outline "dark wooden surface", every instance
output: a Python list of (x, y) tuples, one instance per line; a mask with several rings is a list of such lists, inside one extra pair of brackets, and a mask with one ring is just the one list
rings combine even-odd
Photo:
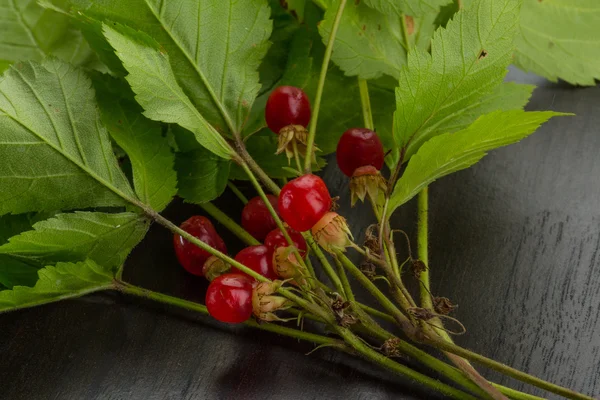
[[(528, 109), (576, 112), (579, 116), (553, 120), (533, 136), (516, 145), (492, 153), (474, 168), (444, 179), (431, 187), (431, 263), (434, 293), (450, 297), (459, 306), (456, 315), (469, 330), (457, 343), (549, 380), (600, 397), (600, 156), (600, 88), (578, 89), (559, 84), (552, 84), (512, 71), (510, 79), (540, 83)], [(7, 399), (434, 399), (439, 397), (357, 360), (326, 350), (305, 357), (311, 345), (239, 327), (228, 327), (191, 314), (115, 294), (102, 294), (0, 316), (0, 398)], [(124, 279), (148, 288), (198, 301), (202, 301), (206, 283), (187, 275), (176, 263), (168, 233), (156, 225), (128, 262)], [(360, 237), (371, 217), (367, 207), (352, 209), (342, 200), (342, 212), (356, 223), (354, 229)], [(415, 234), (414, 201), (396, 214), (395, 225)], [(324, 173), (335, 194), (345, 192), (347, 183), (333, 162)], [(178, 223), (197, 210), (193, 207), (177, 205), (167, 211)], [(227, 197), (220, 206), (235, 207), (235, 200)]]

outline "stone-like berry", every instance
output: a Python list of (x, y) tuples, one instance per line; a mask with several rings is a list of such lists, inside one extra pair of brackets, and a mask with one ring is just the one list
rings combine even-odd
[[(289, 245), (281, 230), (278, 227), (269, 233), (266, 237), (264, 241), (264, 245), (268, 247), (273, 251), (280, 247), (288, 247)], [(307, 245), (305, 240), (301, 233), (293, 229), (287, 228), (287, 231), (294, 245), (298, 250), (301, 256), (305, 256), (307, 249)]]
[(351, 177), (359, 167), (372, 166), (379, 170), (383, 167), (384, 161), (384, 151), (382, 143), (376, 133), (366, 128), (353, 128), (345, 131), (338, 143), (336, 153), (337, 162), (340, 169), (345, 175)]
[[(176, 233), (173, 238), (176, 255), (180, 264), (189, 272), (195, 275), (202, 276), (204, 263), (211, 255), (206, 251), (189, 242)], [(202, 216), (193, 216), (180, 225), (180, 228), (217, 250), (223, 253), (227, 253), (227, 249), (223, 239), (219, 236), (210, 220)]]
[(325, 184), (321, 178), (315, 175), (307, 174), (290, 181), (283, 187), (279, 196), (278, 206), (280, 214), (283, 219), (291, 228), (300, 232), (306, 231), (312, 228), (331, 207), (332, 201), (328, 190)]
[[(272, 251), (267, 246), (261, 245), (254, 246), (250, 246), (242, 250), (235, 256), (235, 260), (263, 276), (272, 280), (277, 278), (272, 267)], [(245, 275), (247, 275), (235, 268), (232, 268), (232, 272), (240, 273)]]
[(239, 323), (244, 322), (250, 318), (253, 309), (252, 304), (253, 280), (245, 275), (233, 273), (229, 273), (220, 276), (214, 279), (209, 285), (206, 294), (205, 303), (209, 313), (212, 317), (222, 322), (233, 323)]
[(291, 86), (280, 86), (274, 90), (268, 98), (265, 110), (265, 118), (268, 126), (274, 133), (279, 134), (282, 128), (291, 125), (299, 125), (306, 128), (310, 120), (311, 113), (309, 100), (307, 96), (301, 89)]
[[(258, 196), (251, 199), (245, 206), (242, 212), (241, 221), (243, 228), (255, 238), (260, 241), (263, 241), (269, 232), (277, 227), (276, 223), (264, 202), (259, 196)], [(278, 207), (277, 204), (278, 200), (276, 196), (272, 195), (268, 195), (266, 196), (276, 212)]]

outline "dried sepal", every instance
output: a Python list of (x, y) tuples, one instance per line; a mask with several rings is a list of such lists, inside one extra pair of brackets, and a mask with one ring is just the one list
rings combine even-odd
[(271, 282), (259, 282), (254, 288), (252, 294), (252, 301), (253, 313), (258, 320), (270, 322), (271, 321), (280, 321), (283, 320), (275, 314), (277, 311), (284, 310), (290, 307), (291, 305), (288, 299), (274, 294), (282, 285), (282, 281), (275, 281)]
[[(282, 154), (284, 151), (289, 161), (294, 157), (294, 144), (300, 156), (305, 157), (307, 148), (308, 132), (306, 128), (300, 125), (288, 125), (281, 129), (278, 136), (278, 146), (275, 154)], [(315, 153), (320, 150), (313, 144), (313, 150), (311, 153), (313, 158), (312, 162), (316, 162), (316, 157)]]
[(307, 272), (303, 266), (298, 261), (294, 252), (296, 248), (292, 246), (288, 246), (286, 247), (277, 247), (273, 253), (272, 263), (275, 274), (280, 278), (287, 280), (289, 279), (290, 284), (303, 286), (307, 284), (306, 279), (303, 279)]
[(221, 259), (215, 256), (211, 256), (206, 261), (203, 266), (203, 275), (210, 281), (212, 281), (219, 276), (225, 274), (231, 270), (231, 266), (227, 263)]
[(387, 183), (385, 179), (375, 167), (371, 166), (365, 166), (356, 169), (350, 181), (351, 200), (351, 204), (353, 207), (359, 198), (363, 203), (368, 194), (375, 203), (379, 196), (387, 191)]

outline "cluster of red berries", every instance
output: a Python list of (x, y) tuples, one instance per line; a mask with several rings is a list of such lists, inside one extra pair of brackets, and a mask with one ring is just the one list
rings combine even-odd
[[(244, 229), (264, 245), (248, 246), (235, 256), (235, 261), (276, 283), (257, 283), (255, 279), (196, 246), (179, 235), (174, 236), (174, 245), (177, 257), (181, 265), (192, 274), (206, 277), (211, 281), (206, 294), (206, 305), (210, 314), (219, 321), (234, 323), (245, 322), (254, 313), (257, 318), (265, 320), (276, 319), (274, 312), (285, 307), (286, 299), (272, 295), (281, 284), (277, 279), (289, 280), (294, 284), (301, 284), (305, 273), (295, 256), (296, 250), (302, 259), (307, 256), (307, 244), (300, 232), (311, 230), (318, 243), (328, 251), (342, 250), (348, 245), (350, 233), (343, 217), (331, 211), (332, 199), (325, 183), (317, 175), (307, 174), (290, 181), (283, 187), (278, 197), (267, 194), (268, 201), (284, 222), (294, 246), (290, 246), (283, 233), (278, 227), (265, 202), (259, 197), (252, 198), (242, 210), (241, 223)], [(379, 173), (384, 161), (383, 146), (375, 133), (367, 129), (355, 128), (345, 132), (338, 143), (337, 152), (338, 165), (345, 175), (361, 181), (365, 188), (356, 190), (356, 196), (364, 200), (365, 194), (375, 195), (371, 184), (364, 177), (374, 177), (378, 188), (383, 179)], [(304, 143), (311, 113), (308, 98), (302, 90), (294, 87), (283, 86), (274, 90), (267, 101), (265, 116), (267, 124), (272, 131), (281, 136), (286, 136), (280, 147), (287, 148), (292, 141), (296, 140), (295, 149)], [(215, 249), (226, 254), (228, 249), (209, 219), (202, 216), (193, 216), (179, 227)]]

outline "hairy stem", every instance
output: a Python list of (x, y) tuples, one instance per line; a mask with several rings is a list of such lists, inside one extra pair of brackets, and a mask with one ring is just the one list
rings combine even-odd
[(244, 205), (248, 203), (248, 199), (237, 187), (232, 181), (228, 181), (227, 185), (229, 188), (238, 198)]
[(593, 398), (549, 382), (543, 380), (481, 355), (446, 341), (443, 338), (437, 337), (429, 338), (425, 342), (443, 351), (457, 355), (471, 361), (476, 362), (486, 367), (502, 373), (508, 376), (537, 387), (570, 399), (593, 400)]
[(358, 78), (358, 83), (360, 95), (363, 114), (363, 117), (365, 128), (372, 130), (374, 129), (374, 123), (373, 121), (371, 107), (369, 94), (367, 81), (364, 79)]
[(421, 306), (430, 310), (433, 310), (433, 305), (431, 296), (428, 251), (428, 188), (426, 187), (418, 193), (418, 220), (417, 224), (418, 230), (417, 235), (418, 255), (418, 259), (425, 265), (425, 269), (420, 274), (420, 292)]
[(235, 142), (237, 154), (240, 159), (235, 160), (238, 164), (242, 165), (243, 164), (250, 168), (250, 170), (254, 172), (260, 181), (275, 195), (279, 195), (280, 189), (276, 183), (270, 178), (254, 160), (247, 151), (244, 143), (241, 137), (238, 134), (235, 138)]
[[(244, 324), (251, 327), (310, 342), (319, 345), (325, 345), (335, 347), (341, 350), (348, 352), (348, 347), (340, 340), (291, 328), (269, 323), (258, 323), (253, 320), (247, 320)], [(161, 303), (170, 305), (207, 315), (208, 311), (205, 305), (200, 304), (142, 288), (120, 281), (114, 283), (118, 290), (124, 293), (153, 300)]]
[(340, 0), (336, 14), (328, 40), (321, 68), (312, 114), (306, 146), (307, 146), (304, 168), (306, 173), (311, 172), (311, 161), (313, 158), (312, 154), (313, 150), (319, 113), (326, 77), (329, 63), (333, 50), (336, 35), (346, 3), (346, 0)]
[(228, 216), (220, 210), (212, 203), (204, 203), (199, 205), (203, 210), (233, 233), (241, 240), (248, 245), (258, 245), (261, 243), (250, 235), (244, 228), (239, 225)]

